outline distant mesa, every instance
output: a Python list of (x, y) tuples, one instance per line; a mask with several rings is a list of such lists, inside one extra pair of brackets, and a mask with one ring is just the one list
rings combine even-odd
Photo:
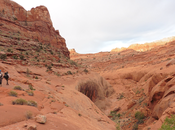
[(153, 42), (141, 44), (133, 44), (131, 45), (127, 48), (121, 47), (123, 48), (116, 48), (111, 50), (111, 52), (118, 52), (123, 51), (128, 49), (132, 49), (136, 51), (143, 52), (143, 51), (147, 51), (157, 46), (164, 45), (167, 43), (175, 40), (175, 36), (171, 37), (170, 37), (159, 40)]

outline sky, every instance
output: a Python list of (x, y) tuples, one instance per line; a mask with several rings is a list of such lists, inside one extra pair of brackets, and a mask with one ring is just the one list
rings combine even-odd
[(149, 42), (162, 39), (168, 37), (175, 36), (175, 0), (32, 0), (28, 1), (24, 0), (12, 0), (23, 6), (27, 11), (34, 7), (42, 5), (46, 6), (48, 8), (54, 28), (59, 31), (62, 37), (65, 38), (68, 49), (74, 48), (78, 53), (86, 54), (84, 53), (95, 53), (103, 51), (110, 51), (115, 48), (128, 47), (129, 45), (137, 43), (142, 44), (146, 42)]

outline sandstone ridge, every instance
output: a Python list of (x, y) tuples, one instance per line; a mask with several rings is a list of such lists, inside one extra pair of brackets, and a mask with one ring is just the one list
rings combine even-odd
[(147, 51), (157, 46), (163, 45), (167, 43), (175, 40), (175, 36), (171, 37), (170, 37), (159, 40), (153, 42), (141, 44), (133, 44), (128, 47), (129, 48), (124, 48), (126, 47), (112, 49), (111, 52), (118, 52), (123, 51), (128, 49), (132, 49), (136, 51), (143, 52), (143, 51)]
[[(30, 41), (38, 41), (44, 44), (51, 44), (57, 48), (67, 57), (69, 57), (69, 52), (66, 46), (65, 40), (64, 38), (60, 36), (59, 31), (54, 29), (52, 22), (50, 18), (50, 15), (47, 8), (43, 6), (39, 6), (35, 8), (33, 8), (29, 11), (26, 11), (23, 7), (16, 3), (12, 1), (8, 0), (1, 0), (0, 3), (0, 26), (1, 30), (0, 35), (8, 37), (12, 37), (18, 39), (20, 39)], [(18, 34), (19, 35), (14, 35), (14, 34)]]

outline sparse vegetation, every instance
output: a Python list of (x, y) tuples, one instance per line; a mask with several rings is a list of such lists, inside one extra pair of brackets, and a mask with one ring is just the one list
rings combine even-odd
[(3, 106), (2, 102), (1, 104), (0, 102), (0, 106)]
[(27, 105), (37, 107), (37, 103), (35, 101), (31, 100), (27, 102)]
[(84, 72), (86, 73), (90, 72), (86, 69), (84, 69)]
[(0, 59), (5, 60), (7, 59), (7, 55), (5, 54), (1, 54), (0, 57)]
[(15, 90), (21, 90), (23, 89), (19, 86), (15, 86), (14, 89)]
[(138, 110), (135, 114), (135, 118), (138, 120), (144, 119), (145, 117), (143, 113), (139, 111)]
[(72, 75), (72, 72), (71, 71), (67, 71), (68, 76), (69, 75)]
[(24, 60), (25, 57), (22, 55), (19, 56), (21, 60)]
[(28, 86), (30, 90), (35, 90), (31, 84), (28, 85)]
[(31, 111), (27, 111), (26, 114), (26, 118), (28, 119), (32, 119), (33, 115)]
[(29, 96), (34, 96), (34, 95), (33, 91), (29, 91), (27, 92)]
[(18, 56), (17, 55), (13, 55), (12, 58), (14, 59), (18, 59)]
[(13, 105), (27, 105), (37, 107), (37, 103), (34, 101), (33, 100), (27, 101), (25, 99), (19, 98), (21, 99), (17, 99), (13, 101), (12, 102)]
[(175, 115), (171, 115), (171, 116), (169, 119), (167, 116), (164, 122), (159, 130), (175, 130)]
[(109, 115), (110, 116), (112, 116), (111, 119), (114, 120), (117, 118), (117, 119), (121, 116), (119, 112), (119, 114), (117, 114), (117, 111), (111, 111)]
[(27, 105), (27, 101), (25, 99), (19, 98), (21, 99), (17, 99), (13, 101), (12, 102), (13, 105)]
[(11, 96), (17, 97), (18, 94), (14, 91), (10, 91), (9, 94)]
[(52, 66), (50, 64), (48, 67), (47, 65), (47, 70), (45, 71), (52, 71)]

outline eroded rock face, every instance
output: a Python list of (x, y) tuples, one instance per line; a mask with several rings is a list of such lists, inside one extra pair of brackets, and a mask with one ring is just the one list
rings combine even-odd
[(162, 115), (163, 112), (174, 103), (175, 93), (174, 94), (175, 88), (174, 83), (175, 85), (175, 80), (174, 76), (170, 76), (164, 79), (160, 82), (151, 90), (150, 97), (150, 107), (153, 108), (153, 112), (152, 112), (153, 117), (159, 119)]
[(26, 11), (23, 7), (12, 1), (8, 0), (1, 0), (0, 3), (0, 27), (1, 35), (9, 37), (12, 37), (20, 40), (32, 40), (41, 42), (45, 44), (51, 44), (57, 48), (59, 48), (62, 53), (66, 56), (69, 57), (69, 52), (66, 46), (64, 38), (60, 36), (59, 31), (54, 29), (52, 22), (50, 18), (50, 15), (47, 8), (43, 6), (39, 6), (35, 8), (33, 8), (29, 11)]

